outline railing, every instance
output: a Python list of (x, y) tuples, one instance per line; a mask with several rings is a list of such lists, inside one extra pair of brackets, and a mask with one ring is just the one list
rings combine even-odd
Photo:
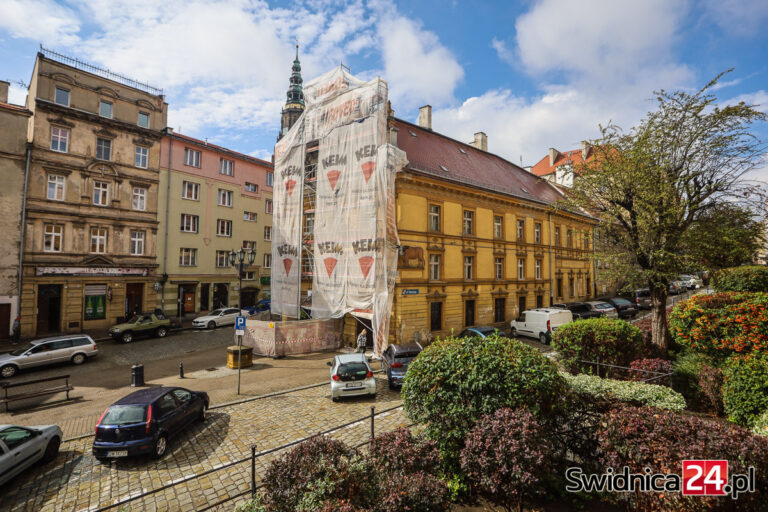
[(600, 372), (600, 367), (605, 367), (617, 369), (624, 371), (645, 373), (655, 375), (653, 376), (638, 382), (646, 383), (667, 377), (670, 377), (674, 374), (671, 372), (667, 373), (649, 370), (639, 369), (616, 365), (606, 363), (602, 363), (598, 361), (593, 361), (579, 360), (580, 363), (595, 365), (598, 378), (601, 377)]

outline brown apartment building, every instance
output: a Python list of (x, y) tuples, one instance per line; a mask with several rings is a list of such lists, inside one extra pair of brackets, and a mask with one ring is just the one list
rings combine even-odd
[(162, 91), (42, 48), (35, 61), (26, 106), (32, 113), (27, 136), (32, 145), (25, 227), (26, 238), (23, 251), (22, 336), (105, 328), (135, 311), (153, 309), (158, 303), (158, 283), (156, 256), (158, 219), (158, 172), (162, 131), (167, 121), (167, 108)]

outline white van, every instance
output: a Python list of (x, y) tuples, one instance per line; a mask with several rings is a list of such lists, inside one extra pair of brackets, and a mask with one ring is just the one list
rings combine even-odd
[(515, 320), (511, 321), (511, 336), (515, 337), (519, 335), (536, 338), (543, 344), (548, 344), (551, 340), (552, 332), (556, 331), (559, 327), (573, 321), (573, 316), (570, 310), (551, 308), (540, 308), (525, 311)]

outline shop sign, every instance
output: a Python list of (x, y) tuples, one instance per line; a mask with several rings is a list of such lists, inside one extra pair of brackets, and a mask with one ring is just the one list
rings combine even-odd
[(147, 276), (149, 272), (147, 268), (129, 268), (107, 267), (42, 267), (38, 266), (36, 269), (36, 276), (64, 275), (73, 276)]
[(414, 295), (419, 294), (419, 290), (417, 289), (405, 289), (402, 291), (402, 295)]

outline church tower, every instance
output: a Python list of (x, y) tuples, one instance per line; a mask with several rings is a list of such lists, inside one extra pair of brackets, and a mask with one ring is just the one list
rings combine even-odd
[(277, 139), (280, 140), (290, 129), (297, 120), (305, 109), (305, 104), (303, 90), (303, 80), (301, 74), (301, 66), (298, 55), (298, 43), (296, 46), (296, 56), (293, 62), (290, 84), (287, 93), (286, 103), (281, 114), (281, 129)]

